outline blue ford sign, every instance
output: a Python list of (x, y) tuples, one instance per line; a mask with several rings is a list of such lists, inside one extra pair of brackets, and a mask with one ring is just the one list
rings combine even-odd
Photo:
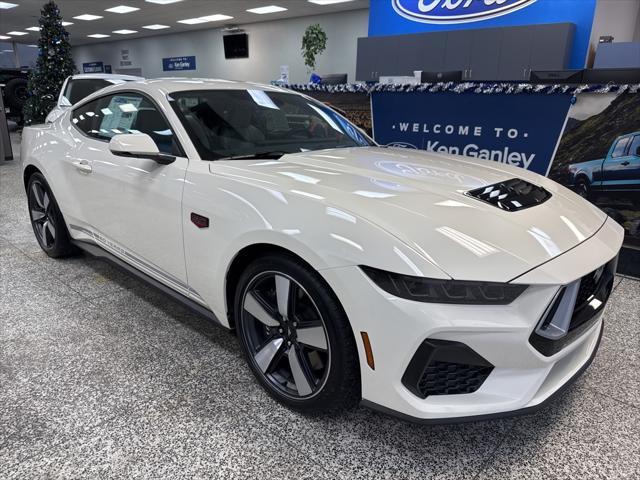
[(568, 67), (574, 69), (584, 68), (590, 43), (591, 33), (596, 5), (596, 0), (374, 0), (370, 2), (368, 33), (369, 37), (427, 32), (436, 32), (485, 28), (520, 26), (555, 23), (570, 23), (575, 25), (575, 35)]
[(511, 13), (534, 3), (538, 0), (392, 0), (392, 4), (397, 13), (413, 21), (429, 23), (464, 23), (484, 20)]

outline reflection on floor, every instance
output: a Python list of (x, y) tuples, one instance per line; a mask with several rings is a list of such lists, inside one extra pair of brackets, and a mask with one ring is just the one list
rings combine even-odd
[(452, 426), (416, 426), (361, 409), (333, 417), (309, 418), (290, 412), (270, 399), (253, 380), (233, 335), (197, 317), (149, 287), (105, 263), (85, 257), (57, 261), (47, 258), (38, 248), (28, 221), (19, 161), (0, 163), (0, 478), (264, 478), (294, 479), (419, 478), (550, 478), (640, 478), (640, 282), (620, 277), (606, 314), (607, 324), (601, 348), (591, 368), (552, 405), (533, 416)]

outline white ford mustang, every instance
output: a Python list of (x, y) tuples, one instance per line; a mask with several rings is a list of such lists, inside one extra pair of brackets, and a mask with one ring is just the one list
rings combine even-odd
[(279, 401), (297, 410), (318, 411), (349, 407), (359, 402), (407, 418), (428, 422), (466, 420), (527, 411), (539, 407), (591, 363), (603, 328), (602, 311), (611, 291), (623, 229), (584, 199), (554, 182), (524, 170), (486, 161), (378, 146), (335, 111), (303, 95), (269, 86), (216, 80), (168, 79), (133, 82), (100, 90), (74, 106), (53, 123), (24, 129), (22, 148), (25, 184), (34, 232), (45, 253), (57, 258), (81, 249), (112, 260), (205, 315), (236, 331), (251, 369), (264, 388)]

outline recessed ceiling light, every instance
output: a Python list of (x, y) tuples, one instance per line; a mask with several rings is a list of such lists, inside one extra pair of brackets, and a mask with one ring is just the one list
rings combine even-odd
[(247, 9), (246, 11), (251, 13), (260, 14), (267, 14), (285, 11), (288, 9), (286, 8), (274, 5), (269, 5), (271, 6), (257, 7), (259, 8)]
[(67, 26), (75, 24), (72, 22), (64, 21), (60, 23), (63, 25), (61, 26)]
[(79, 20), (91, 21), (103, 18), (104, 17), (96, 15), (88, 14), (83, 14), (72, 18)]
[(311, 3), (317, 4), (320, 5), (327, 5), (341, 3), (348, 2), (354, 0), (307, 0)]
[(6, 2), (0, 2), (0, 9), (8, 9), (13, 8), (18, 6), (17, 4)]
[(133, 34), (138, 33), (138, 32), (134, 30), (123, 29), (121, 30), (113, 31), (112, 33), (124, 35)]
[(163, 29), (170, 28), (170, 26), (159, 24), (152, 24), (154, 25), (149, 25), (141, 27), (143, 28), (151, 30), (158, 30)]
[(26, 32), (18, 31), (10, 31), (12, 32), (7, 32), (7, 35), (18, 36), (27, 35), (27, 33)]
[(110, 37), (110, 35), (104, 34), (89, 34), (91, 35), (87, 35), (87, 37), (94, 38), (98, 38), (98, 39)]
[(0, 40), (7, 40), (11, 38), (10, 36), (0, 35)]
[(207, 23), (209, 21), (201, 17), (197, 17), (199, 18), (193, 18), (181, 20), (178, 21), (178, 23), (181, 23), (190, 25), (203, 23)]
[(145, 0), (146, 2), (151, 3), (163, 5), (174, 3), (182, 1), (183, 0)]
[(128, 13), (135, 11), (140, 10), (140, 8), (123, 5), (118, 6), (114, 7), (104, 10), (108, 12), (123, 14)]
[(226, 15), (222, 14), (217, 14), (213, 15), (200, 17), (203, 19), (208, 22), (227, 20), (233, 19), (233, 17), (231, 16)]
[(25, 30), (37, 32), (38, 31), (40, 31), (40, 27), (34, 26), (30, 27), (29, 27), (25, 29)]
[(38, 45), (32, 44), (28, 44), (27, 47), (36, 48), (38, 48)]

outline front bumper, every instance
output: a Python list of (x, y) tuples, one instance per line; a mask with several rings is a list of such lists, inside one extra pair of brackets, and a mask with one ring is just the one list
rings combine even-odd
[[(571, 283), (608, 262), (618, 254), (622, 240), (621, 228), (609, 219), (595, 235), (568, 252), (542, 265), (513, 281), (531, 286), (509, 306), (448, 305), (423, 303), (397, 298), (381, 290), (356, 266), (324, 270), (322, 274), (333, 287), (344, 307), (352, 325), (360, 354), (363, 404), (417, 421), (434, 422), (468, 421), (497, 415), (514, 414), (538, 407), (584, 370), (595, 354), (603, 328), (602, 310), (589, 323), (589, 327), (555, 354), (546, 357), (530, 344), (530, 336), (561, 286)], [(402, 378), (419, 346), (428, 339), (463, 343), (494, 367), (478, 389), (472, 393), (428, 396), (422, 399), (403, 384)], [(375, 360), (375, 371), (366, 364), (360, 332), (367, 332)]]

